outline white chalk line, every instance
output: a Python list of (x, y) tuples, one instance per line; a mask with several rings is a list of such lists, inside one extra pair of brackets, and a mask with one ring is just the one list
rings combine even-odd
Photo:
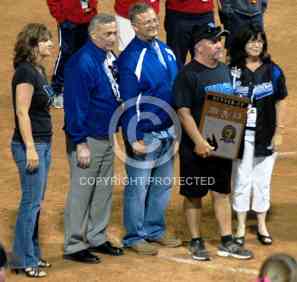
[(157, 258), (158, 257), (162, 259), (179, 263), (194, 265), (198, 265), (199, 263), (199, 267), (223, 272), (248, 274), (249, 275), (253, 275), (257, 276), (259, 272), (258, 270), (254, 269), (238, 267), (234, 268), (234, 267), (223, 266), (216, 264), (212, 262), (202, 262), (196, 261), (192, 259), (179, 258), (177, 257), (164, 255), (158, 254)]
[[(171, 261), (178, 263), (188, 264), (193, 265), (198, 265), (199, 263), (199, 267), (203, 268), (208, 269), (225, 272), (234, 273), (241, 273), (251, 275), (258, 275), (258, 270), (254, 269), (238, 267), (234, 268), (234, 267), (223, 266), (216, 264), (212, 262), (199, 262), (194, 260), (190, 258), (189, 259), (176, 257), (174, 256), (165, 255), (159, 252), (160, 253), (156, 256), (159, 258), (164, 260)], [(112, 233), (113, 232), (108, 232), (108, 236), (111, 241), (115, 243), (119, 246), (122, 246), (122, 243), (118, 236)], [(188, 251), (186, 248), (182, 248), (184, 251), (184, 253), (188, 253)], [(163, 248), (163, 252), (165, 251)]]
[[(235, 268), (233, 267), (224, 266), (216, 264), (212, 262), (199, 262), (194, 260), (190, 258), (189, 259), (166, 255), (160, 253), (156, 256), (161, 259), (178, 263), (188, 264), (193, 265), (198, 265), (199, 263), (199, 267), (206, 269), (232, 273), (240, 273), (249, 275), (253, 275), (257, 276), (258, 274), (258, 270), (254, 269), (238, 267)], [(117, 236), (111, 232), (108, 232), (108, 237), (115, 243), (119, 246), (122, 246), (121, 240), (120, 240), (118, 236)], [(185, 250), (185, 253), (189, 252), (186, 248), (182, 248)]]

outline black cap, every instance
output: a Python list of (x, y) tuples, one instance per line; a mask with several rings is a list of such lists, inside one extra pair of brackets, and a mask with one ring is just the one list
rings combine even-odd
[(226, 30), (222, 30), (222, 28), (218, 26), (217, 28), (214, 24), (210, 23), (211, 24), (201, 25), (195, 25), (192, 30), (193, 46), (195, 46), (195, 44), (203, 39), (205, 39), (214, 40), (219, 38), (222, 36), (226, 36), (230, 32)]

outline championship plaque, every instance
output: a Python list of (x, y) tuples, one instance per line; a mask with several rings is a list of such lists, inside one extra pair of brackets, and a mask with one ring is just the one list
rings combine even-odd
[(249, 99), (240, 97), (214, 93), (208, 93), (205, 99), (199, 129), (202, 135), (208, 142), (211, 145), (215, 148), (210, 155), (230, 159), (235, 159), (237, 158), (246, 122), (248, 105), (249, 105)]

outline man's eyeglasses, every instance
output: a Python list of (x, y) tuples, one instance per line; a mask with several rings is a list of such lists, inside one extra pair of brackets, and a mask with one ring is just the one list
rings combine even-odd
[(154, 24), (159, 24), (159, 20), (158, 18), (155, 18), (148, 20), (140, 22), (139, 20), (138, 23), (139, 24), (145, 26), (150, 26)]

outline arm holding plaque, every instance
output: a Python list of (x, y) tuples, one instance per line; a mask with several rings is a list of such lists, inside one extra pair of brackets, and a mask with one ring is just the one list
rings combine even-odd
[(211, 152), (214, 148), (204, 139), (199, 130), (192, 116), (189, 108), (187, 108), (183, 107), (178, 110), (178, 112), (177, 112), (183, 127), (188, 135), (192, 140), (195, 145), (194, 152), (198, 155), (205, 158), (209, 156)]
[(200, 132), (204, 139), (208, 140), (208, 143), (215, 147), (211, 154), (213, 156), (230, 159), (236, 159), (238, 155), (239, 149), (244, 132), (246, 121), (247, 108), (249, 104), (249, 99), (217, 93), (208, 93), (205, 99), (199, 127)]

